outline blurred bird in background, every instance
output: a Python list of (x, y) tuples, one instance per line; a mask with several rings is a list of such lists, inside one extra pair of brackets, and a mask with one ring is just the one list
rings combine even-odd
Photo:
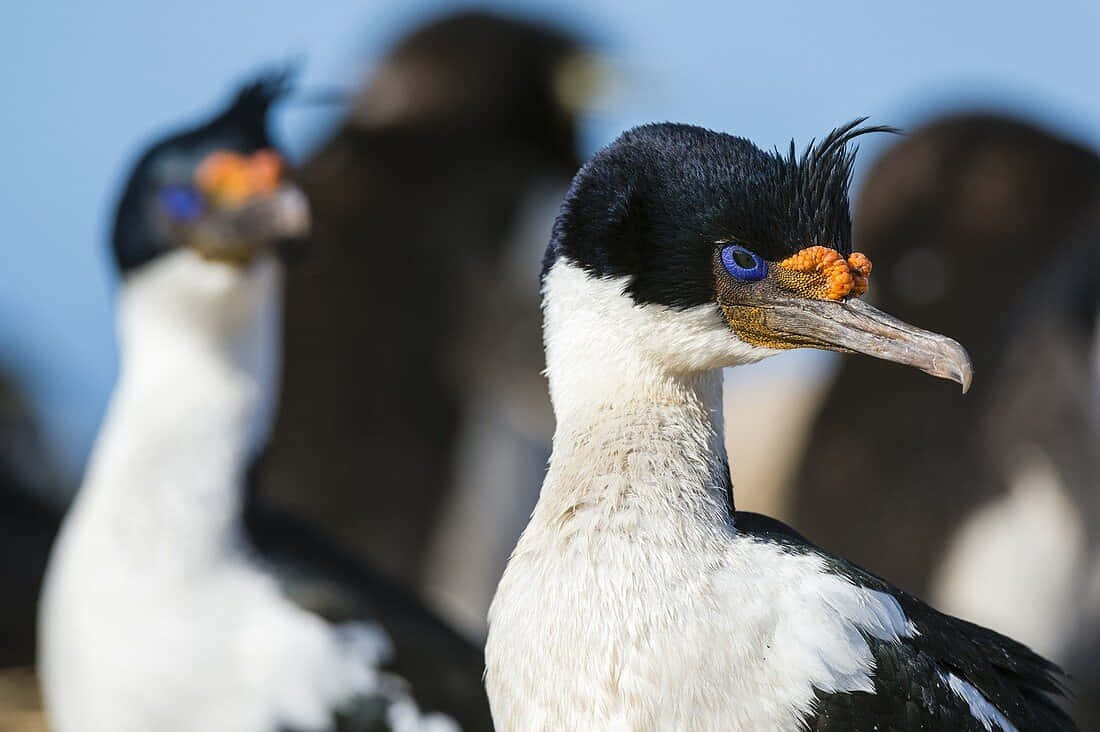
[[(54, 730), (231, 730), (350, 729), (452, 730), (458, 727), (450, 716), (421, 714), (414, 700), (416, 679), (394, 675), (428, 667), (427, 696), (475, 730), (488, 727), (480, 681), (481, 654), (407, 600), (360, 574), (348, 589), (338, 583), (353, 570), (311, 573), (325, 563), (295, 543), (290, 561), (271, 549), (295, 527), (261, 512), (248, 517), (261, 538), (251, 542), (242, 520), (245, 471), (269, 434), (278, 386), (283, 268), (276, 251), (297, 245), (309, 232), (309, 207), (268, 136), (268, 110), (290, 89), (286, 73), (274, 73), (245, 86), (228, 107), (209, 122), (155, 143), (137, 162), (118, 204), (113, 235), (114, 258), (122, 276), (117, 306), (122, 370), (88, 470), (52, 553), (41, 606), (40, 668), (48, 717)], [(335, 606), (338, 623), (321, 616)], [(431, 664), (422, 657), (437, 642)], [(352, 618), (350, 609), (371, 611)]]
[(791, 522), (810, 537), (919, 595), (930, 596), (938, 608), (1013, 636), (1065, 665), (1075, 680), (1081, 728), (1096, 728), (1100, 667), (1100, 431), (1097, 313), (1100, 302), (1100, 158), (1091, 150), (1028, 123), (992, 114), (956, 114), (914, 130), (878, 160), (867, 177), (856, 207), (854, 240), (876, 261), (875, 303), (900, 317), (952, 332), (970, 350), (979, 378), (969, 399), (959, 400), (901, 369), (876, 369), (859, 359), (845, 359), (817, 417), (791, 494)]
[(534, 504), (553, 426), (543, 379), (536, 281), (541, 254), (562, 192), (578, 166), (577, 119), (596, 82), (591, 56), (580, 39), (546, 26), (482, 12), (462, 12), (427, 23), (399, 43), (368, 76), (337, 133), (303, 165), (301, 179), (312, 206), (314, 249), (287, 283), (285, 381), (276, 426), (257, 489), (262, 498), (308, 519), (354, 552), (433, 597), (475, 634), (483, 633), (485, 609), (508, 554)]
[(0, 585), (5, 600), (0, 604), (0, 668), (25, 665), (33, 663), (35, 643), (35, 618), (38, 594), (49, 548), (57, 531), (62, 509), (50, 503), (46, 496), (58, 494), (57, 486), (61, 478), (40, 435), (29, 406), (25, 401), (16, 382), (6, 374), (0, 373)]
[(0, 732), (37, 732), (45, 729), (40, 712), (40, 701), (33, 669), (35, 650), (37, 601), (49, 551), (60, 522), (63, 508), (50, 502), (48, 497), (61, 495), (62, 477), (40, 435), (35, 419), (16, 381), (5, 373), (0, 373), (0, 587), (3, 600), (0, 604)]

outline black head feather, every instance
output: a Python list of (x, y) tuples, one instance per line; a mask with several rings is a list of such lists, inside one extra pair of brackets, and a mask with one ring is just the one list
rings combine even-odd
[[(771, 203), (771, 212), (775, 219), (786, 225), (788, 234), (782, 239), (791, 244), (802, 242), (804, 246), (822, 244), (847, 254), (851, 252), (851, 224), (849, 210), (849, 193), (857, 147), (848, 147), (854, 138), (871, 133), (897, 133), (898, 129), (888, 126), (860, 126), (867, 118), (861, 117), (833, 130), (817, 144), (813, 139), (798, 157), (793, 139), (785, 158), (776, 150), (773, 154), (777, 162), (776, 186)], [(784, 208), (790, 211), (790, 215), (784, 215)]]
[(297, 64), (289, 64), (264, 72), (254, 79), (242, 86), (229, 106), (211, 123), (211, 127), (235, 127), (255, 140), (262, 140), (270, 146), (268, 126), (269, 113), (273, 105), (292, 91), (294, 78), (298, 75), (299, 68)]
[(793, 141), (788, 153), (766, 152), (745, 139), (696, 127), (669, 123), (647, 125), (628, 131), (592, 159), (576, 176), (557, 220), (544, 268), (563, 255), (597, 276), (631, 276), (627, 290), (637, 302), (652, 302), (686, 308), (713, 300), (712, 252), (717, 242), (736, 241), (770, 261), (778, 261), (803, 248), (821, 244), (848, 254), (851, 250), (851, 228), (848, 193), (856, 150), (848, 144), (863, 133), (896, 131), (884, 126), (862, 126), (862, 117), (833, 131), (797, 155)]
[(213, 150), (230, 150), (245, 154), (272, 146), (268, 128), (269, 113), (273, 105), (290, 91), (296, 69), (289, 65), (263, 73), (241, 87), (230, 103), (212, 118), (198, 125), (161, 137), (143, 152), (129, 175), (117, 206), (112, 233), (112, 247), (117, 267), (123, 275), (175, 248), (175, 243), (167, 240), (155, 221), (157, 195), (167, 185), (189, 185), (195, 166)]

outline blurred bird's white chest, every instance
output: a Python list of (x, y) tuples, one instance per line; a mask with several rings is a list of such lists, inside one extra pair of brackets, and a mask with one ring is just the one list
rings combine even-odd
[(217, 729), (265, 732), (286, 727), (326, 729), (334, 709), (375, 684), (374, 666), (386, 652), (386, 639), (377, 635), (374, 650), (362, 645), (343, 647), (340, 639), (327, 624), (285, 600), (272, 579), (240, 558), (226, 557), (219, 569), (189, 575), (166, 576), (142, 573), (138, 567), (92, 569), (97, 555), (81, 551), (91, 543), (78, 536), (66, 536), (72, 540), (56, 560), (43, 615), (45, 632), (41, 665), (51, 723), (58, 732), (140, 732), (151, 729), (184, 732)]
[[(59, 732), (184, 732), (217, 729), (263, 732), (283, 728), (325, 729), (334, 710), (356, 694), (368, 691), (376, 681), (374, 668), (387, 650), (384, 636), (364, 630), (365, 643), (349, 643), (329, 625), (286, 600), (275, 580), (246, 557), (234, 524), (236, 493), (232, 478), (236, 473), (207, 451), (189, 472), (184, 462), (163, 473), (149, 470), (135, 444), (115, 454), (114, 429), (106, 428), (86, 484), (52, 554), (42, 605), (40, 668), (52, 727)], [(144, 475), (144, 482), (124, 482)], [(204, 443), (195, 436), (193, 448)]]
[[(225, 289), (234, 296), (209, 314), (209, 323), (193, 319), (194, 333), (180, 332), (188, 323), (169, 324), (146, 295), (164, 298), (165, 283), (146, 293), (142, 282), (128, 283), (121, 305), (124, 341), (123, 370), (90, 461), (85, 480), (52, 552), (41, 604), (40, 670), (51, 727), (58, 732), (186, 732), (215, 729), (261, 732), (282, 728), (322, 729), (329, 723), (333, 709), (374, 683), (373, 668), (386, 642), (346, 644), (329, 625), (286, 600), (273, 578), (249, 560), (239, 532), (241, 491), (246, 467), (260, 436), (274, 378), (271, 334), (277, 324), (277, 281), (270, 269), (253, 268), (253, 281)], [(184, 274), (193, 263), (181, 257), (150, 272), (168, 278)], [(207, 331), (206, 325), (223, 326), (235, 316), (245, 321), (232, 338)]]

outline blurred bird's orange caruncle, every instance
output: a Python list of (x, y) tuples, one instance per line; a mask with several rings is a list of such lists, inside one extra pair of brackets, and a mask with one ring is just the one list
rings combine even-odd
[(271, 193), (275, 190), (282, 176), (284, 165), (282, 157), (274, 150), (262, 149), (246, 156), (232, 151), (218, 150), (208, 155), (197, 168), (195, 174), (195, 184), (198, 189), (220, 203), (228, 205), (238, 205), (254, 195)]

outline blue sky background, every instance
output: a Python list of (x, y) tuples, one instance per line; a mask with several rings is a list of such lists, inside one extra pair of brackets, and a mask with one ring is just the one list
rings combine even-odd
[[(454, 2), (385, 0), (320, 2), (200, 0), (178, 3), (118, 0), (10, 3), (0, 13), (0, 65), (5, 78), (0, 137), (5, 146), (0, 182), (0, 361), (28, 388), (51, 443), (72, 475), (81, 469), (117, 370), (111, 303), (114, 281), (106, 253), (106, 227), (121, 172), (154, 133), (202, 115), (221, 102), (236, 82), (264, 64), (295, 57), (305, 60), (304, 85), (350, 85), (395, 37), (419, 19), (457, 6)], [(602, 40), (624, 70), (625, 87), (611, 107), (588, 120), (585, 137), (589, 152), (632, 124), (657, 120), (692, 122), (750, 137), (763, 146), (783, 145), (793, 137), (801, 142), (857, 115), (908, 127), (946, 108), (991, 106), (1015, 111), (1100, 146), (1099, 3), (1095, 0), (886, 3), (882, 2), (658, 2), (647, 0), (523, 0), (483, 5), (560, 22)], [(277, 128), (291, 150), (302, 154), (323, 132), (333, 112), (299, 107), (281, 111)], [(867, 141), (865, 163), (881, 142)]]

